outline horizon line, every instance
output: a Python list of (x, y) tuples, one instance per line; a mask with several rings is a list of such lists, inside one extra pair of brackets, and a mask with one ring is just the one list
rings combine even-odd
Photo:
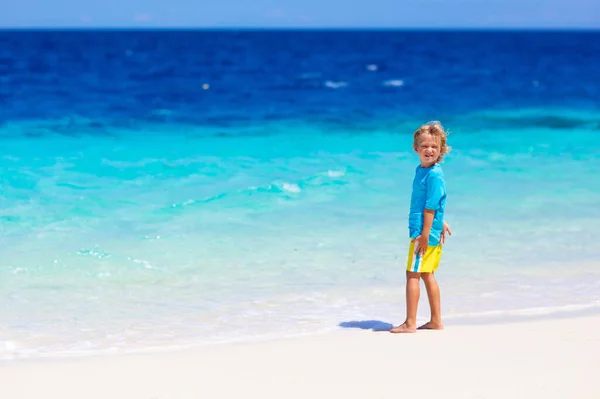
[(0, 26), (0, 31), (63, 31), (67, 30), (72, 31), (128, 31), (561, 31), (596, 32), (600, 31), (600, 27), (579, 27), (575, 26), (571, 27), (552, 26), (546, 27), (524, 26), (499, 26), (481, 27), (463, 26), (451, 27), (447, 26), (433, 27), (411, 26), (396, 27), (392, 26), (374, 27), (376, 26), (349, 26), (347, 27), (339, 26), (229, 26), (218, 27), (216, 26), (142, 26), (134, 25), (132, 26), (10, 26), (6, 27)]

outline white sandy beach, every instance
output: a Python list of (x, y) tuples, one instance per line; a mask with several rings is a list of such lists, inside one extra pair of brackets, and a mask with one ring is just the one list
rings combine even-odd
[(561, 398), (600, 399), (600, 315), (554, 320), (529, 321), (496, 325), (452, 326), (441, 332), (424, 331), (408, 335), (400, 335), (357, 329), (346, 329), (328, 334), (257, 343), (225, 344), (174, 352), (133, 355), (113, 355), (73, 359), (22, 361), (5, 363), (0, 366), (0, 399), (74, 398), (133, 399), (201, 398), (397, 398), (408, 397), (431, 398)]

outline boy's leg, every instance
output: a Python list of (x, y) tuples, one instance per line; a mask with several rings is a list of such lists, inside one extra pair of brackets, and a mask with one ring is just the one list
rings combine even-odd
[(431, 273), (422, 273), (422, 277), (425, 285), (429, 302), (431, 314), (430, 321), (427, 323), (419, 327), (419, 329), (443, 329), (443, 326), (441, 318), (441, 309), (440, 292), (439, 287), (435, 278), (433, 272)]
[(407, 279), (406, 286), (406, 319), (403, 324), (390, 330), (391, 333), (412, 333), (416, 331), (416, 320), (417, 310), (420, 292), (420, 281), (421, 273), (406, 271), (406, 278)]

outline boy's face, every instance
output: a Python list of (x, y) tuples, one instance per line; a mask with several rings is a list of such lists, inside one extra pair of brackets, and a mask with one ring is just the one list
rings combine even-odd
[(424, 134), (419, 137), (415, 150), (419, 157), (421, 164), (421, 166), (425, 168), (430, 167), (435, 164), (438, 160), (440, 155), (441, 144), (441, 140), (439, 137), (435, 137), (429, 134)]

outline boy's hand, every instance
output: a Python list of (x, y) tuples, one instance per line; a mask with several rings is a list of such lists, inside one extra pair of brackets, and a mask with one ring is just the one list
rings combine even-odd
[(446, 234), (447, 232), (448, 236), (451, 236), (452, 234), (450, 227), (445, 221), (444, 224), (443, 229), (440, 236), (440, 243), (443, 244), (444, 244), (446, 238)]
[(415, 238), (415, 254), (420, 257), (423, 257), (428, 247), (428, 241), (429, 237), (430, 236), (422, 234)]

